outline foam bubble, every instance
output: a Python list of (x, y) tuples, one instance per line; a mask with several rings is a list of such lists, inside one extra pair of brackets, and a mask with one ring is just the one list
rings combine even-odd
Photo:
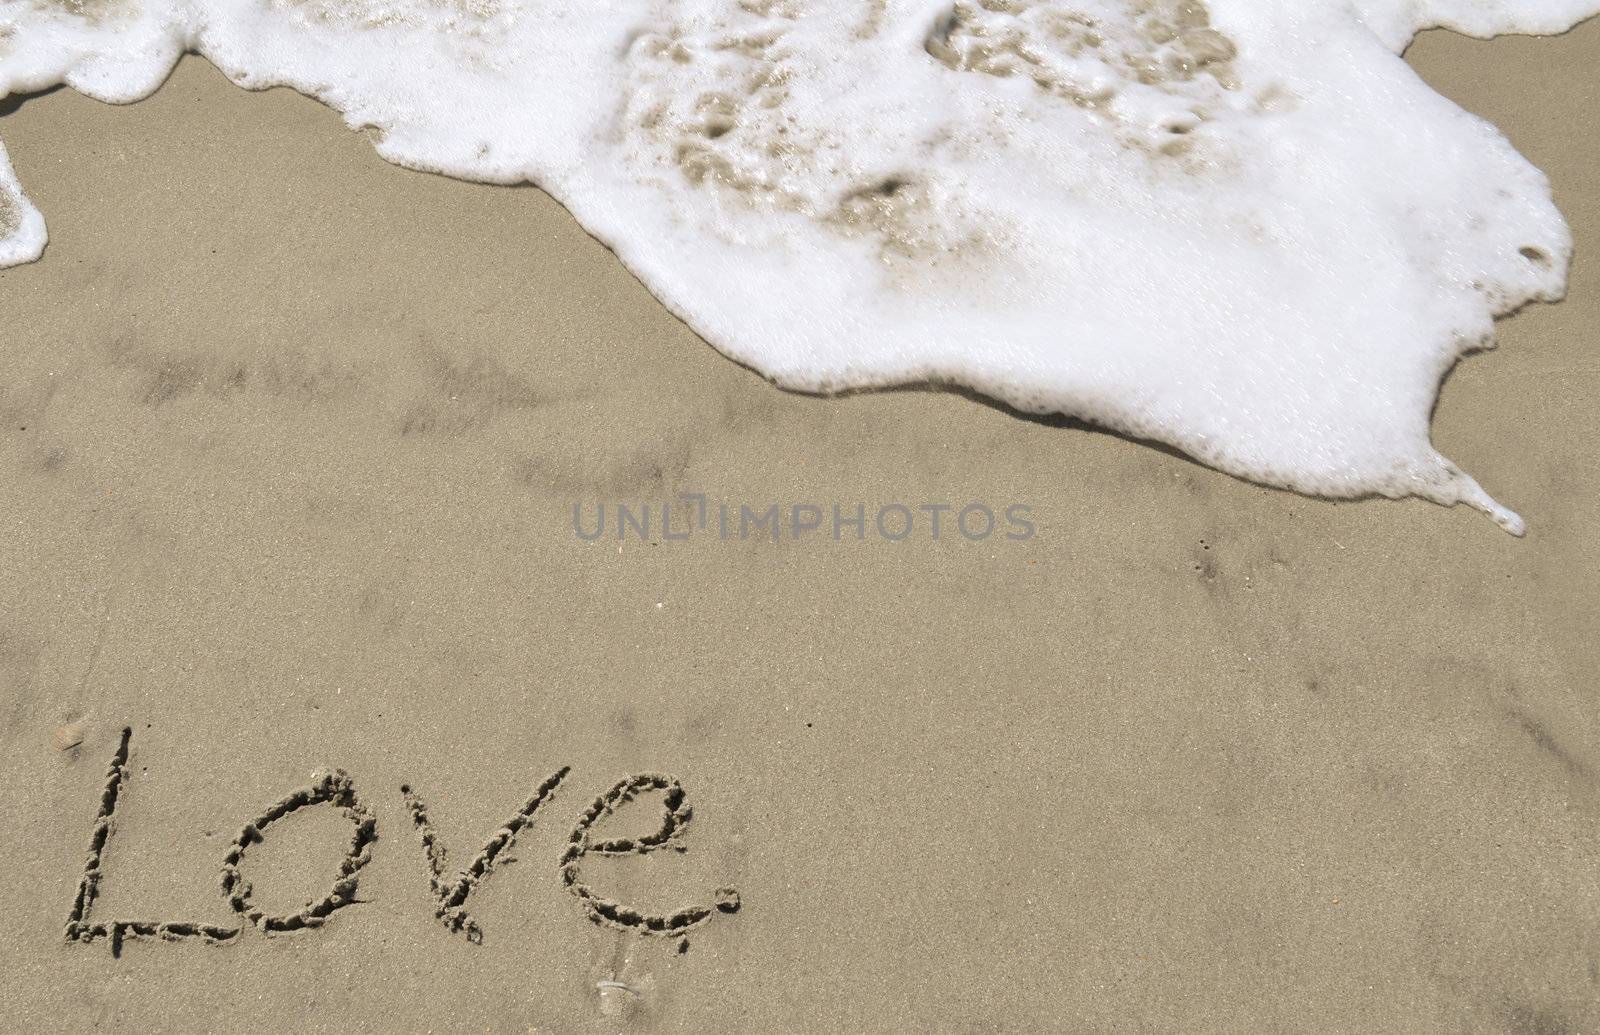
[(36, 260), (42, 253), (47, 239), (44, 219), (22, 191), (11, 166), (4, 146), (0, 144), (0, 268)]
[[(1063, 412), (1166, 444), (1244, 478), (1331, 497), (1412, 495), (1482, 508), (1515, 533), (1522, 522), (1430, 446), (1427, 422), (1442, 375), (1465, 350), (1491, 342), (1495, 315), (1563, 294), (1571, 241), (1544, 179), (1496, 130), (1429, 90), (1397, 56), (1418, 28), (1442, 24), (1477, 34), (1560, 31), (1600, 9), (1600, 0), (878, 0), (603, 0), (580, 7), (543, 0), (0, 0), (0, 93), (64, 82), (103, 100), (129, 101), (154, 89), (183, 48), (197, 49), (243, 87), (287, 85), (330, 103), (396, 163), (487, 182), (534, 181), (554, 194), (662, 300), (719, 349), (790, 388), (826, 392), (925, 380), (966, 385), (1030, 412)], [(21, 216), (0, 261), (27, 261), (43, 246), (43, 229), (4, 169), (1, 194)]]

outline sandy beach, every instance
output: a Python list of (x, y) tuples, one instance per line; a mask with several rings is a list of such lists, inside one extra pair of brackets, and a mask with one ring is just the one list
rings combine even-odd
[[(119, 108), (64, 90), (0, 103), (0, 137), (52, 234), (42, 261), (1, 272), (0, 700), (7, 707), (0, 778), (1, 1009), (11, 1030), (1485, 1032), (1551, 1035), (1600, 1030), (1600, 644), (1600, 369), (1592, 352), (1600, 318), (1600, 22), (1555, 39), (1423, 36), (1407, 57), (1434, 88), (1498, 126), (1549, 178), (1578, 243), (1568, 299), (1502, 321), (1499, 349), (1465, 360), (1444, 385), (1433, 441), (1529, 522), (1518, 540), (1476, 512), (1415, 501), (1332, 503), (1254, 486), (1151, 447), (1067, 421), (1031, 420), (959, 393), (907, 390), (824, 399), (783, 392), (707, 347), (539, 189), (473, 185), (389, 166), (331, 110), (288, 90), (246, 93), (194, 56), (150, 99)], [(1026, 514), (1032, 535), (833, 535), (833, 514), (933, 503)], [(718, 513), (815, 504), (824, 524), (801, 538), (717, 535)], [(417, 810), (425, 811), (446, 899), (474, 858), (488, 863), (443, 919)], [(648, 535), (615, 534), (620, 507), (657, 510)], [(105, 814), (97, 884), (83, 910), (84, 857)], [(314, 915), (341, 875), (358, 879), (353, 901)], [(603, 796), (639, 776), (631, 805)], [(648, 929), (677, 914), (685, 937)]]

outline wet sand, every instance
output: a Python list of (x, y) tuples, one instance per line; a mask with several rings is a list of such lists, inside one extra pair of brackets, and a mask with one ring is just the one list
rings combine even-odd
[[(1518, 541), (1475, 512), (1410, 501), (1333, 504), (1248, 485), (1155, 449), (1063, 422), (1030, 421), (959, 395), (909, 391), (820, 399), (779, 392), (697, 340), (539, 190), (470, 185), (387, 166), (329, 110), (284, 89), (249, 95), (193, 57), (147, 102), (111, 108), (65, 90), (0, 106), (0, 134), (52, 233), (43, 261), (0, 273), (5, 373), (0, 385), (0, 698), (3, 702), (0, 1011), (36, 1030), (893, 1030), (1573, 1032), (1600, 1030), (1600, 728), (1595, 707), (1600, 559), (1600, 372), (1591, 350), (1600, 319), (1600, 23), (1558, 39), (1424, 37), (1410, 57), (1431, 84), (1496, 124), (1549, 176), (1579, 245), (1569, 299), (1502, 322), (1500, 350), (1467, 360), (1444, 386), (1434, 442), (1529, 521)], [(1026, 504), (1033, 538), (767, 539), (578, 537), (572, 515), (696, 493), (716, 504)], [(693, 816), (659, 852), (561, 861), (595, 798), (636, 773), (679, 780)], [(298, 918), (334, 884), (355, 828), (335, 801), (262, 816), (336, 766), (367, 830), (354, 898), (316, 928), (264, 933), (266, 918)], [(448, 889), (508, 816), (532, 816), (465, 900), (482, 943), (439, 921), (425, 850), (401, 786), (425, 805)], [(65, 936), (122, 730), (131, 729), (97, 893), (75, 940)], [(627, 913), (596, 924), (569, 882), (641, 913), (705, 910), (686, 939), (650, 935)], [(647, 789), (590, 840), (661, 833), (664, 791)], [(214, 945), (185, 927), (112, 945), (118, 921), (178, 922), (240, 933)]]

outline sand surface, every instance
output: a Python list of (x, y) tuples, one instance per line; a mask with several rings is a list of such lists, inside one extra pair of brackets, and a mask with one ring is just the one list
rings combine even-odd
[[(784, 394), (705, 347), (540, 191), (469, 185), (388, 167), (328, 109), (285, 90), (246, 94), (193, 58), (150, 100), (119, 109), (63, 91), (0, 106), (0, 133), (52, 233), (43, 262), (0, 273), (0, 640), (1, 1014), (11, 1030), (505, 1031), (710, 1030), (1577, 1032), (1600, 1030), (1600, 730), (1596, 715), (1600, 329), (1600, 23), (1555, 40), (1424, 37), (1410, 57), (1430, 83), (1500, 126), (1550, 178), (1579, 243), (1570, 300), (1504, 322), (1500, 350), (1468, 360), (1445, 386), (1435, 442), (1529, 520), (1519, 541), (1470, 510), (1381, 501), (1336, 505), (1251, 486), (1148, 447), (1069, 424), (1029, 421), (959, 395), (904, 391), (827, 400)], [(234, 912), (222, 893), (223, 860), (247, 823), (333, 766), (345, 770), (376, 834), (356, 897), (321, 928), (269, 935)], [(782, 541), (579, 539), (571, 508), (659, 501), (698, 491), (715, 503), (1021, 503), (1032, 507), (1034, 538)], [(742, 903), (676, 940), (591, 923), (557, 863), (580, 815), (622, 777), (675, 776), (694, 811), (678, 852), (583, 860), (582, 879), (606, 899), (669, 912), (734, 887)], [(348, 819), (324, 804), (268, 824), (237, 867), (261, 912), (288, 915), (327, 893), (352, 833)], [(133, 735), (91, 921), (184, 921), (245, 930), (225, 944), (64, 937), (106, 777), (126, 726)], [(402, 784), (425, 800), (451, 879), (560, 766), (572, 767), (468, 901), (482, 944), (440, 923)], [(659, 792), (608, 821), (603, 837), (649, 834), (660, 822)]]

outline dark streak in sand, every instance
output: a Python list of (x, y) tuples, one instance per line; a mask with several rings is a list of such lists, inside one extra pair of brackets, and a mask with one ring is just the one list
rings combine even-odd
[(493, 356), (480, 352), (461, 360), (438, 351), (432, 358), (429, 379), (430, 396), (413, 403), (402, 420), (400, 431), (401, 436), (453, 436), (487, 427), (501, 412), (533, 410), (549, 402), (527, 379), (507, 368)]
[(1589, 763), (1575, 756), (1563, 746), (1543, 723), (1519, 706), (1511, 705), (1503, 708), (1504, 714), (1515, 723), (1530, 739), (1534, 745), (1560, 764), (1570, 776), (1588, 784), (1594, 784), (1596, 777), (1595, 770)]
[(1577, 1030), (1568, 1024), (1565, 1019), (1553, 1011), (1531, 1004), (1520, 1004), (1510, 1008), (1507, 1014), (1507, 1035), (1577, 1035)]
[(685, 442), (659, 442), (642, 445), (636, 453), (619, 456), (613, 453), (595, 458), (595, 467), (590, 467), (582, 456), (559, 457), (524, 455), (515, 462), (515, 478), (529, 489), (561, 495), (603, 500), (658, 501), (670, 495), (672, 489), (681, 483), (693, 452)]
[(133, 371), (142, 377), (144, 383), (138, 401), (155, 408), (204, 391), (214, 398), (231, 398), (254, 393), (273, 399), (290, 398), (305, 402), (320, 402), (347, 394), (359, 379), (353, 371), (339, 369), (332, 361), (311, 361), (290, 353), (245, 360), (231, 354), (214, 354), (198, 350), (154, 349), (125, 339), (112, 344), (108, 364), (111, 368)]

